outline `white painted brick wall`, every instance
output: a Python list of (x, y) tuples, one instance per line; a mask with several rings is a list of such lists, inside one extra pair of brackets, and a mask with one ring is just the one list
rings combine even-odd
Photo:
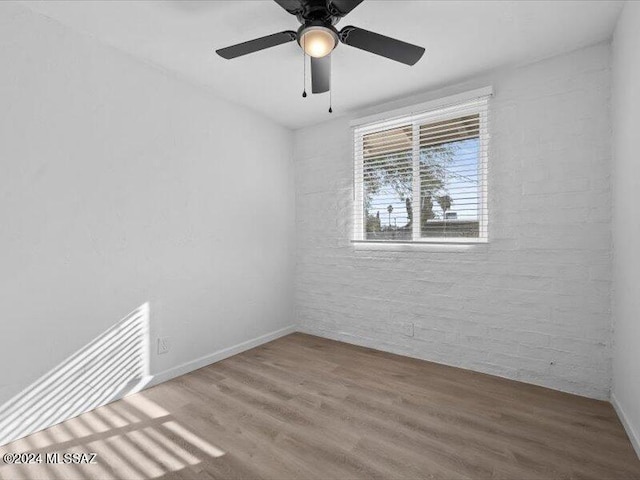
[(352, 226), (353, 167), (349, 121), (357, 115), (347, 116), (296, 132), (297, 236), (296, 311), (302, 331), (384, 350), (480, 371), (598, 398), (608, 398), (611, 378), (610, 285), (611, 276), (610, 193), (609, 45), (602, 44), (520, 68), (499, 71), (467, 83), (365, 111), (360, 114), (403, 106), (490, 84), (494, 86), (490, 124), (492, 138), (489, 171), (490, 243), (468, 247), (435, 246), (376, 249), (354, 248), (350, 242)]

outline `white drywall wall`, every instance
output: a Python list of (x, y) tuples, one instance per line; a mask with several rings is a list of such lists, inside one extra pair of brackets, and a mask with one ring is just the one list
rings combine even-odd
[[(184, 373), (183, 365), (195, 360), (198, 367), (210, 355), (282, 330), (292, 324), (294, 205), (291, 131), (246, 109), (220, 99), (21, 6), (0, 1), (0, 306), (0, 408), (51, 370), (64, 363), (132, 311), (149, 303), (150, 376), (169, 371)], [(169, 336), (170, 352), (156, 355), (156, 337)], [(58, 402), (69, 402), (75, 393), (68, 392)], [(63, 391), (68, 385), (61, 381), (53, 390)], [(107, 374), (93, 376), (97, 383)]]
[[(367, 250), (351, 245), (353, 180), (352, 137), (347, 116), (295, 132), (297, 256), (296, 293), (297, 317), (304, 331), (402, 354), (494, 374), (598, 398), (608, 399), (611, 379), (610, 285), (611, 255), (609, 69), (610, 45), (601, 44), (516, 69), (497, 71), (469, 82), (366, 111), (363, 115), (492, 85), (496, 93), (491, 103), (489, 179), (489, 244), (484, 245)], [(340, 111), (339, 95), (334, 96), (334, 110)]]
[(613, 280), (614, 284), (613, 306), (614, 320), (613, 378), (612, 399), (640, 456), (640, 216), (638, 208), (638, 197), (640, 190), (639, 128), (640, 122), (640, 2), (627, 2), (620, 16), (613, 41), (612, 86), (613, 97), (612, 104), (614, 168), (613, 230), (614, 250)]

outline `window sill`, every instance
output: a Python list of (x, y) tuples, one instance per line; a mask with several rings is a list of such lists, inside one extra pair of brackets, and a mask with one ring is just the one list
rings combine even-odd
[(351, 243), (355, 250), (372, 251), (423, 251), (446, 252), (476, 251), (485, 251), (488, 247), (488, 243), (487, 239), (472, 239), (467, 241), (453, 240), (423, 241), (394, 242), (390, 241), (352, 240)]

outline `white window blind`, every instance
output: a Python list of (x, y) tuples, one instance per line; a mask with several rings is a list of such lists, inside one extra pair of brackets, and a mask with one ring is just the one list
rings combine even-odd
[(472, 100), (440, 107), (436, 109), (358, 126), (354, 130), (355, 182), (354, 241), (403, 243), (412, 242), (483, 242), (487, 240), (488, 213), (487, 209), (488, 117), (488, 94)]

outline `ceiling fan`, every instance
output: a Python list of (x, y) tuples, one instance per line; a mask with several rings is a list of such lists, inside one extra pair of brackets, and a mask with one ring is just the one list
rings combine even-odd
[(217, 50), (217, 54), (226, 59), (231, 59), (296, 40), (305, 53), (311, 57), (312, 94), (330, 91), (331, 67), (331, 53), (340, 42), (408, 65), (414, 65), (424, 54), (424, 48), (353, 26), (346, 26), (339, 31), (334, 26), (364, 0), (274, 0), (289, 13), (296, 16), (301, 25), (297, 31), (287, 30)]

